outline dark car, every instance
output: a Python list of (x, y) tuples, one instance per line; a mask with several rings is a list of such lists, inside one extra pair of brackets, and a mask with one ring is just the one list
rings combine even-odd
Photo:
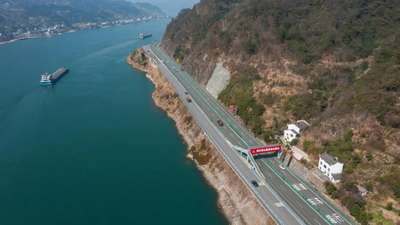
[(259, 186), (257, 182), (254, 180), (250, 182), (252, 183), (254, 187), (258, 187)]
[(188, 92), (185, 92), (186, 95), (188, 95)]

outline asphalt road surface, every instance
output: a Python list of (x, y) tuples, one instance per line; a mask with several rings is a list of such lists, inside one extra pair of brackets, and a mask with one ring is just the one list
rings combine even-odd
[[(268, 155), (256, 156), (255, 159), (266, 180), (265, 184), (258, 178), (256, 173), (252, 170), (247, 162), (233, 150), (231, 144), (247, 149), (253, 146), (259, 146), (263, 144), (258, 140), (241, 124), (236, 119), (233, 115), (214, 98), (191, 76), (187, 72), (182, 70), (180, 65), (171, 58), (156, 43), (144, 48), (152, 58), (153, 58), (161, 72), (165, 75), (175, 88), (196, 119), (237, 174), (257, 198), (262, 205), (267, 210), (277, 223), (282, 224), (353, 224), (341, 212), (332, 206), (324, 199), (308, 184), (299, 178), (291, 171), (287, 169), (283, 170), (278, 166), (283, 163), (275, 157)], [(255, 180), (263, 184), (259, 188), (254, 188), (251, 184), (251, 180)], [(223, 121), (223, 126), (218, 126), (217, 120)], [(187, 103), (185, 99), (188, 96), (193, 102)]]

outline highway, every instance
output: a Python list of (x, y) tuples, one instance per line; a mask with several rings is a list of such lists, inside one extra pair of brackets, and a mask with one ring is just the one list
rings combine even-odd
[[(189, 104), (184, 101), (193, 114), (197, 112), (203, 116), (194, 117), (206, 132), (218, 149), (230, 164), (233, 169), (252, 192), (277, 223), (282, 224), (352, 224), (352, 221), (343, 216), (341, 212), (332, 206), (324, 199), (319, 194), (319, 193), (299, 178), (289, 169), (283, 170), (278, 166), (283, 163), (275, 157), (261, 156), (256, 156), (255, 160), (267, 181), (259, 187), (255, 188), (250, 184), (251, 180), (256, 180), (262, 183), (246, 161), (233, 150), (231, 144), (247, 149), (251, 146), (259, 146), (263, 144), (258, 140), (224, 107), (214, 98), (191, 76), (185, 71), (181, 71), (181, 66), (161, 50), (157, 43), (145, 48), (149, 55), (154, 58), (161, 72), (165, 75), (175, 88), (183, 100), (186, 98), (185, 91), (193, 101)], [(224, 126), (218, 126), (217, 121), (219, 119), (224, 122)]]

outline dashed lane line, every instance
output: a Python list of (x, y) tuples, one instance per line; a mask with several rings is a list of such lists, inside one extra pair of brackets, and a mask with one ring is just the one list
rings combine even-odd
[(322, 225), (317, 221), (314, 217), (314, 221), (315, 221), (320, 225)]
[(304, 208), (301, 204), (296, 201), (297, 204), (302, 208)]

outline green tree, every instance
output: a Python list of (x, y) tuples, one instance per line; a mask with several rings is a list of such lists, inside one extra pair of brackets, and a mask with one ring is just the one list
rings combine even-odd
[(344, 135), (344, 140), (349, 142), (352, 141), (352, 138), (354, 134), (352, 130), (351, 129), (347, 131), (346, 132)]
[(298, 139), (293, 139), (290, 143), (290, 145), (294, 146), (298, 144)]
[(370, 161), (373, 159), (373, 156), (371, 152), (369, 150), (366, 155), (367, 160)]
[(370, 183), (366, 183), (365, 186), (368, 191), (371, 192), (373, 191), (373, 185)]
[(391, 202), (387, 203), (386, 208), (386, 209), (390, 211), (393, 210), (393, 204), (394, 203)]
[(254, 54), (256, 51), (257, 46), (252, 39), (248, 39), (245, 45), (246, 52), (249, 54)]
[(334, 191), (333, 193), (332, 191), (331, 197), (334, 199), (339, 199), (340, 197), (340, 193), (338, 191)]
[(303, 143), (303, 151), (309, 152), (307, 151), (309, 151), (311, 146), (312, 146), (312, 142), (308, 140), (305, 140)]
[(363, 61), (361, 65), (361, 68), (364, 72), (367, 68), (368, 69), (369, 66), (368, 61)]

